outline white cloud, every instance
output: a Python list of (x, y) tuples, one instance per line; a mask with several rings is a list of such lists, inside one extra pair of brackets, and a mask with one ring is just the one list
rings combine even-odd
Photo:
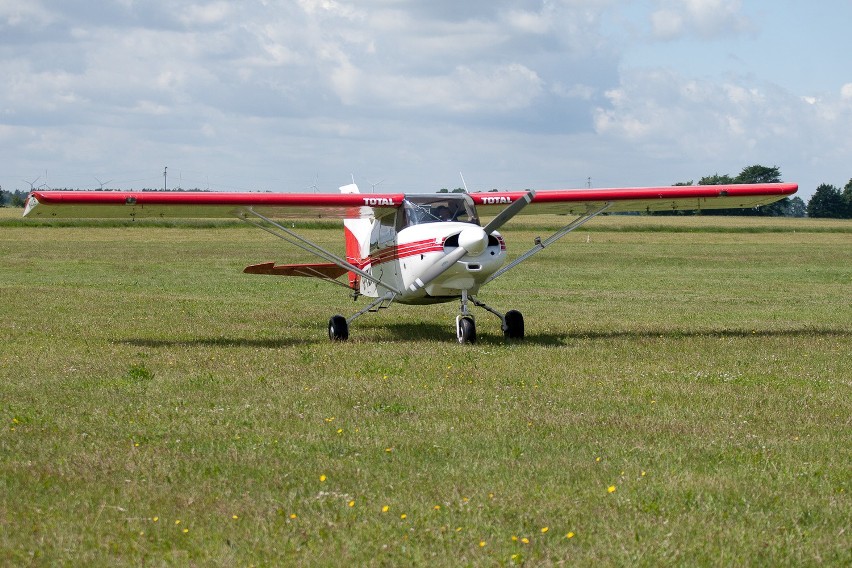
[(44, 26), (52, 23), (55, 19), (51, 12), (40, 5), (40, 3), (34, 0), (4, 0), (0, 5), (0, 22), (12, 27)]
[(231, 5), (223, 0), (204, 4), (193, 4), (180, 11), (179, 19), (187, 26), (219, 24), (234, 14)]
[(520, 10), (511, 10), (505, 16), (506, 22), (512, 27), (522, 32), (536, 34), (544, 34), (550, 31), (553, 25), (552, 14), (542, 12), (538, 13)]
[[(757, 86), (740, 79), (716, 82), (685, 77), (673, 72), (657, 70), (636, 70), (624, 74), (620, 87), (606, 92), (607, 104), (595, 109), (595, 128), (597, 133), (616, 144), (631, 144), (639, 153), (654, 159), (701, 164), (728, 164), (722, 173), (737, 173), (738, 169), (751, 163), (785, 166), (797, 176), (814, 174), (805, 170), (805, 164), (824, 168), (827, 164), (840, 163), (852, 153), (852, 142), (848, 135), (852, 128), (852, 103), (843, 97), (801, 98), (769, 84)], [(708, 167), (701, 175), (713, 173)]]
[(741, 0), (658, 0), (659, 8), (651, 14), (652, 32), (657, 39), (666, 40), (676, 39), (689, 34), (696, 34), (704, 38), (711, 38), (735, 35), (751, 28), (753, 23), (742, 12)]

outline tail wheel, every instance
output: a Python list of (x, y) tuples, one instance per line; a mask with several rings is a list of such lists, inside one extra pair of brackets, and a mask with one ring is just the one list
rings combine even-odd
[(348, 340), (349, 332), (347, 320), (342, 315), (334, 315), (329, 321), (328, 331), (329, 339), (333, 341), (344, 341)]
[(508, 339), (524, 339), (524, 321), (523, 316), (519, 311), (511, 310), (505, 314), (504, 321), (504, 336)]
[(465, 316), (457, 318), (457, 338), (460, 344), (472, 343), (476, 343), (476, 330), (473, 318)]

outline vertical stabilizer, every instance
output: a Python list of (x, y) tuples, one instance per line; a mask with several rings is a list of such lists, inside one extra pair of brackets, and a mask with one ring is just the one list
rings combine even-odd
[[(357, 218), (348, 218), (344, 220), (345, 243), (346, 249), (346, 261), (360, 268), (364, 268), (364, 261), (369, 254), (369, 241), (372, 229), (372, 220)], [(356, 292), (360, 291), (360, 276), (350, 271), (348, 275), (349, 286)], [(339, 187), (341, 194), (360, 194), (357, 184), (353, 183)]]

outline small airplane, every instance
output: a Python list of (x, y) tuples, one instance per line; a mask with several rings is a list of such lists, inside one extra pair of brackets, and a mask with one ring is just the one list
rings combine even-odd
[[(319, 258), (322, 262), (280, 265), (270, 261), (246, 267), (245, 273), (318, 278), (345, 287), (355, 300), (362, 295), (373, 300), (351, 316), (333, 315), (328, 322), (328, 337), (336, 341), (348, 340), (351, 323), (363, 315), (390, 307), (392, 303), (422, 305), (457, 301), (461, 303), (455, 324), (458, 343), (475, 343), (476, 327), (471, 304), (499, 317), (505, 338), (524, 338), (524, 318), (517, 309), (502, 313), (482, 302), (477, 295), (483, 287), (595, 217), (604, 213), (747, 208), (772, 203), (798, 191), (794, 183), (626, 188), (412, 194), (395, 193), (361, 194), (355, 183), (340, 187), (340, 193), (310, 194), (149, 191), (33, 191), (27, 199), (24, 216), (39, 218), (200, 218), (235, 217), (256, 226)], [(498, 229), (518, 214), (558, 214), (575, 216), (546, 239), (536, 238), (533, 247), (507, 263), (507, 244)], [(342, 220), (345, 242), (345, 258), (297, 234), (283, 219), (330, 218)], [(483, 225), (481, 216), (491, 219)]]

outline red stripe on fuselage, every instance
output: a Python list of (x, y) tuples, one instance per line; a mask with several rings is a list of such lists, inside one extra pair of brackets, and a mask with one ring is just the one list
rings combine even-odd
[(364, 259), (348, 257), (347, 261), (362, 269), (367, 266), (372, 265), (373, 266), (421, 254), (425, 254), (433, 252), (443, 252), (444, 248), (444, 239), (437, 243), (435, 239), (429, 239), (400, 245), (395, 245), (376, 251), (376, 253)]

